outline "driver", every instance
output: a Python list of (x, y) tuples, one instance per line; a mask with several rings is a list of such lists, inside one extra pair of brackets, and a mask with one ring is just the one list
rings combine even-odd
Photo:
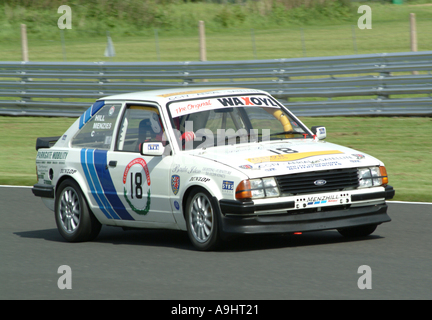
[(180, 141), (183, 151), (185, 148), (185, 143), (191, 141), (193, 141), (196, 137), (195, 133), (192, 131), (185, 131), (185, 132), (181, 134), (180, 124), (180, 120), (178, 117), (173, 119), (174, 125), (174, 129), (176, 129), (178, 134), (180, 137)]

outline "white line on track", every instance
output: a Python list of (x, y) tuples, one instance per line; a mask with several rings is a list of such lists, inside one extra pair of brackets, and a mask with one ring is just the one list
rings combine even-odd
[(388, 203), (396, 203), (411, 204), (425, 204), (432, 205), (432, 203), (426, 202), (415, 202), (399, 201), (385, 201)]
[(23, 186), (7, 185), (0, 185), (0, 187), (15, 188), (32, 188), (32, 186)]

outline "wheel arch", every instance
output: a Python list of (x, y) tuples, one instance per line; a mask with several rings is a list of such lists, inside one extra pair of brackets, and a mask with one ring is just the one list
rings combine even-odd
[[(57, 183), (56, 182), (54, 193), (55, 191), (55, 197), (57, 197), (57, 194), (58, 188), (61, 184), (63, 182), (67, 180), (71, 180), (75, 182), (81, 190), (85, 200), (87, 202), (88, 206), (91, 202), (89, 201), (87, 192), (84, 191), (82, 187), (82, 183), (84, 183), (84, 181), (78, 181), (81, 179), (77, 179), (71, 175), (65, 174), (58, 178)], [(89, 205), (89, 208), (91, 211), (90, 207)]]
[(204, 186), (196, 185), (189, 185), (185, 191), (182, 197), (182, 214), (184, 219), (186, 220), (186, 206), (187, 200), (192, 191), (197, 188), (202, 188), (208, 192), (210, 192), (203, 187)]
[(218, 200), (218, 196), (212, 191), (212, 185), (206, 185), (202, 183), (195, 183), (197, 184), (192, 184), (188, 185), (181, 198), (182, 202), (182, 214), (184, 219), (186, 219), (186, 206), (187, 200), (192, 191), (197, 188), (199, 189), (203, 189), (204, 190), (210, 194), (211, 198)]

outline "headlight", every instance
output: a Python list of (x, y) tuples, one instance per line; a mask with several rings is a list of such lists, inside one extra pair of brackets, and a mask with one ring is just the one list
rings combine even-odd
[(278, 190), (277, 184), (274, 178), (264, 178), (263, 181), (264, 186), (266, 195), (268, 197), (276, 197), (280, 195), (279, 192), (279, 188)]
[(280, 195), (278, 187), (276, 182), (274, 178), (264, 178), (262, 179), (258, 179), (244, 180), (240, 182), (236, 189), (236, 199), (257, 199), (267, 197), (276, 197)]
[(358, 169), (359, 181), (359, 188), (363, 188), (375, 186), (387, 185), (388, 183), (388, 179), (386, 170), (384, 166), (380, 166), (378, 167), (360, 168)]

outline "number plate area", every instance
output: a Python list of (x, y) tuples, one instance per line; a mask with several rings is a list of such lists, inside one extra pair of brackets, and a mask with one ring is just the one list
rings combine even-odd
[(307, 195), (297, 196), (295, 200), (295, 208), (298, 209), (314, 208), (318, 207), (340, 205), (345, 205), (351, 203), (351, 194), (344, 192), (339, 192), (337, 193), (325, 193), (321, 194)]

